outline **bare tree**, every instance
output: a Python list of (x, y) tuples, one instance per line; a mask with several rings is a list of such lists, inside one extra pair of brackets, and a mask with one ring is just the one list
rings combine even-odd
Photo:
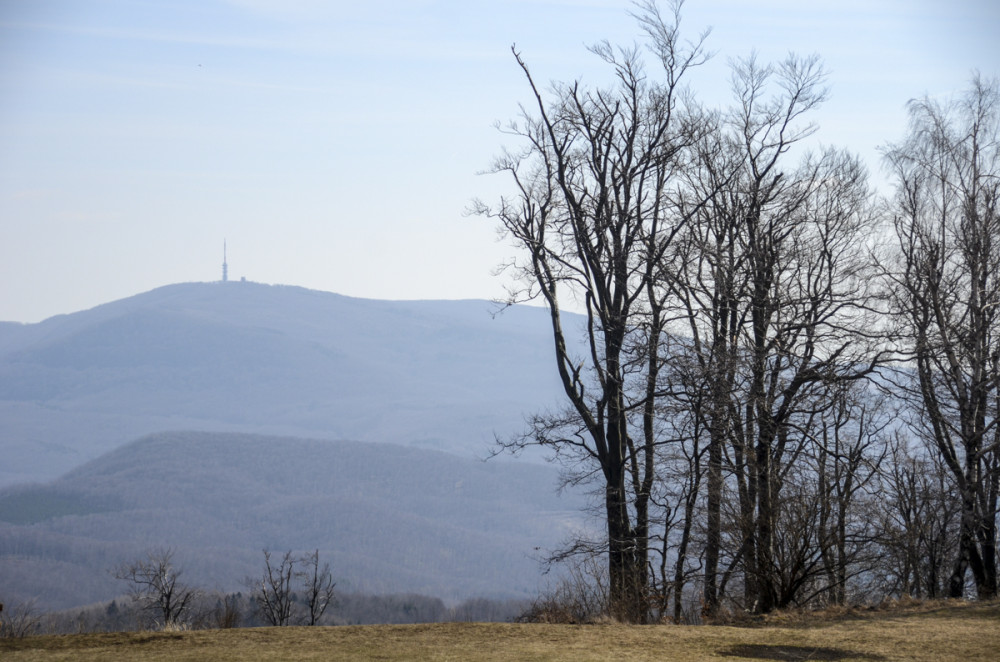
[(874, 389), (866, 389), (856, 384), (849, 384), (833, 395), (832, 407), (823, 412), (817, 443), (816, 468), (819, 517), (818, 540), (826, 582), (822, 590), (833, 604), (847, 604), (847, 583), (853, 574), (871, 570), (876, 565), (877, 523), (869, 521), (864, 506), (866, 490), (878, 479), (878, 471), (889, 450), (888, 435), (891, 414), (881, 393)]
[(710, 437), (706, 424), (705, 409), (708, 405), (702, 366), (691, 358), (690, 339), (665, 333), (659, 350), (662, 356), (669, 359), (659, 372), (660, 396), (656, 414), (662, 419), (663, 439), (657, 451), (657, 480), (651, 500), (659, 515), (659, 531), (651, 534), (652, 564), (657, 571), (653, 579), (654, 604), (662, 618), (672, 612), (669, 603), (673, 600), (672, 619), (677, 624), (693, 617), (688, 608), (691, 602), (687, 588), (692, 579), (703, 576), (702, 559), (697, 547), (698, 537), (704, 533), (700, 519), (705, 513), (699, 502), (705, 477)]
[(916, 374), (912, 380), (900, 379), (921, 414), (914, 429), (939, 453), (962, 500), (958, 553), (949, 580), (949, 596), (960, 597), (964, 592), (967, 572), (971, 570), (979, 598), (986, 599), (997, 596), (997, 519), (1000, 484), (1000, 226), (1000, 83), (975, 77), (970, 89), (956, 102), (945, 104), (927, 98), (910, 102), (910, 129), (905, 141), (888, 147), (884, 154), (895, 181), (894, 226), (898, 242), (897, 261), (888, 268), (893, 284), (893, 303)]
[(263, 574), (257, 578), (247, 578), (246, 583), (251, 592), (260, 614), (266, 622), (273, 626), (289, 626), (293, 613), (293, 594), (294, 558), (291, 551), (286, 552), (276, 566), (272, 561), (271, 552), (265, 548), (263, 552), (265, 566)]
[[(687, 45), (679, 39), (679, 0), (670, 17), (663, 17), (653, 1), (642, 4), (637, 17), (650, 38), (651, 50), (662, 66), (662, 80), (653, 80), (645, 73), (640, 48), (618, 49), (604, 42), (590, 49), (610, 67), (617, 82), (613, 88), (588, 90), (578, 83), (554, 84), (553, 99), (547, 103), (519, 52), (513, 51), (534, 96), (536, 111), (524, 110), (521, 121), (510, 124), (507, 131), (525, 140), (525, 151), (504, 153), (492, 170), (511, 175), (517, 193), (492, 207), (476, 202), (475, 212), (498, 220), (501, 230), (522, 249), (525, 257), (511, 265), (525, 288), (511, 292), (511, 302), (540, 297), (549, 308), (557, 367), (569, 405), (568, 415), (534, 417), (532, 430), (508, 445), (513, 449), (537, 443), (576, 463), (581, 473), (600, 478), (607, 531), (606, 545), (612, 616), (628, 623), (647, 620), (649, 509), (655, 470), (654, 396), (660, 359), (655, 352), (635, 355), (631, 351), (657, 346), (663, 323), (655, 317), (660, 306), (652, 281), (662, 256), (684, 220), (668, 212), (667, 195), (674, 178), (704, 125), (684, 113), (681, 83), (689, 69), (705, 60), (700, 41)], [(573, 329), (564, 326), (563, 298), (577, 301), (586, 313), (585, 348), (576, 354)]]
[[(820, 433), (823, 411), (830, 407), (837, 384), (863, 377), (875, 366), (868, 275), (865, 240), (874, 223), (866, 172), (856, 157), (830, 148), (790, 165), (787, 153), (817, 129), (803, 118), (824, 100), (823, 71), (817, 58), (791, 56), (776, 65), (761, 65), (754, 57), (734, 63), (733, 80), (736, 103), (718, 134), (710, 135), (698, 168), (688, 171), (689, 186), (708, 198), (673, 246), (668, 281), (675, 292), (676, 312), (691, 340), (686, 349), (703, 376), (693, 382), (703, 393), (697, 412), (708, 435), (704, 605), (708, 616), (714, 612), (734, 571), (742, 570), (745, 607), (765, 612), (793, 598), (801, 578), (782, 577), (781, 569), (795, 565), (776, 556), (783, 551), (798, 554), (798, 547), (780, 544), (781, 508), (795, 504), (780, 495), (787, 477)], [(734, 526), (740, 530), (737, 548), (728, 550), (727, 568), (721, 571), (725, 499), (734, 492), (739, 507)]]
[(334, 600), (334, 584), (328, 563), (324, 563), (321, 568), (319, 560), (319, 549), (306, 555), (299, 561), (306, 567), (296, 575), (304, 581), (305, 604), (307, 611), (305, 618), (307, 626), (315, 626)]
[(123, 563), (113, 568), (112, 574), (115, 578), (128, 582), (131, 596), (142, 609), (159, 617), (159, 624), (164, 627), (182, 624), (197, 593), (195, 589), (189, 587), (180, 581), (182, 571), (173, 565), (173, 550), (165, 548), (149, 551), (145, 558)]
[(957, 555), (961, 501), (954, 492), (950, 483), (948, 470), (944, 467), (940, 455), (932, 450), (929, 454), (923, 447), (909, 448), (909, 437), (900, 429), (888, 445), (891, 459), (882, 471), (882, 507), (878, 509), (880, 522), (880, 548), (886, 552), (881, 568), (886, 593), (924, 598), (939, 598), (947, 594), (948, 565)]
[(4, 604), (0, 603), (0, 638), (24, 638), (38, 633), (41, 627), (41, 617), (35, 606), (35, 602), (32, 600), (14, 605), (8, 605), (7, 611), (4, 611)]

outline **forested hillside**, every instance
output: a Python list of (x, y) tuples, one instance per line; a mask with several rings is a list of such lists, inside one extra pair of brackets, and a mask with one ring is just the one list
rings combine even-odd
[(98, 455), (145, 434), (178, 429), (219, 430), (396, 443), (483, 457), (497, 434), (506, 435), (520, 428), (525, 413), (555, 402), (559, 382), (549, 369), (552, 353), (544, 310), (514, 306), (495, 316), (496, 306), (484, 301), (438, 302), (397, 302), (362, 300), (294, 287), (232, 282), (177, 284), (88, 310), (30, 325), (4, 325), (0, 330), (0, 434), (4, 440), (4, 462), (0, 470), (0, 485), (53, 478)]
[(397, 445), (190, 432), (151, 435), (96, 459), (49, 484), (8, 488), (0, 492), (0, 578), (5, 600), (14, 604), (36, 598), (40, 608), (58, 609), (110, 599), (128, 589), (109, 575), (112, 566), (144, 555), (150, 549), (172, 547), (185, 582), (211, 590), (238, 591), (244, 578), (259, 573), (264, 547), (279, 553), (317, 549), (330, 565), (339, 591), (379, 593), (413, 592), (448, 599), (479, 597), (520, 598), (534, 596), (542, 582), (538, 548), (554, 547), (584, 525), (578, 496), (556, 496), (557, 476), (553, 468), (529, 463), (487, 462)]

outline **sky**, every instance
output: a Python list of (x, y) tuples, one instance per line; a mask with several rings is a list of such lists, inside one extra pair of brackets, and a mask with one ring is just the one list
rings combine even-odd
[[(641, 39), (641, 30), (622, 0), (87, 0), (0, 0), (0, 320), (33, 323), (177, 282), (220, 280), (225, 242), (230, 279), (294, 285), (360, 297), (384, 299), (489, 299), (503, 296), (505, 280), (494, 272), (514, 252), (487, 219), (466, 214), (473, 198), (494, 201), (510, 187), (500, 175), (481, 174), (503, 147), (518, 145), (496, 129), (532, 97), (509, 49), (515, 43), (537, 80), (603, 84), (608, 72), (585, 47), (604, 39), (627, 46)], [(711, 27), (706, 45), (715, 57), (688, 80), (697, 96), (710, 106), (728, 103), (728, 63), (756, 51), (759, 62), (782, 60), (789, 52), (820, 55), (829, 74), (830, 99), (812, 118), (821, 125), (815, 140), (859, 153), (879, 182), (878, 146), (903, 137), (907, 100), (925, 95), (945, 99), (966, 87), (975, 69), (987, 76), (1000, 76), (1000, 3), (989, 0), (687, 0), (682, 11), (682, 32), (692, 40)]]

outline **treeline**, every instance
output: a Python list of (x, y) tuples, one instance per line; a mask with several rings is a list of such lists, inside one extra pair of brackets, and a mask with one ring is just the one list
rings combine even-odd
[(321, 562), (318, 550), (299, 556), (289, 551), (279, 556), (264, 549), (262, 573), (244, 579), (245, 591), (233, 592), (210, 591), (185, 583), (183, 568), (175, 564), (173, 550), (155, 548), (140, 558), (121, 563), (111, 569), (111, 575), (122, 581), (127, 593), (111, 601), (59, 612), (41, 612), (30, 602), (0, 606), (0, 637), (22, 637), (37, 634), (56, 634), (137, 630), (174, 630), (277, 626), (302, 626), (428, 623), (462, 621), (512, 621), (526, 610), (528, 604), (522, 600), (469, 599), (449, 607), (441, 599), (417, 594), (373, 595), (335, 592), (335, 583), (329, 566)]
[[(892, 194), (878, 195), (861, 160), (841, 148), (806, 149), (817, 129), (809, 116), (828, 96), (820, 59), (793, 55), (771, 64), (751, 56), (731, 64), (732, 104), (715, 110), (698, 103), (689, 83), (693, 69), (706, 61), (705, 37), (689, 41), (679, 30), (681, 1), (665, 13), (651, 0), (636, 9), (649, 51), (601, 43), (590, 48), (611, 70), (613, 84), (596, 89), (575, 81), (540, 89), (520, 53), (514, 52), (534, 99), (505, 131), (522, 142), (496, 159), (494, 169), (513, 180), (513, 193), (496, 204), (475, 203), (475, 211), (492, 219), (521, 252), (508, 267), (516, 280), (510, 302), (540, 298), (548, 307), (566, 408), (535, 415), (525, 433), (502, 443), (512, 451), (539, 444), (565, 465), (567, 483), (589, 484), (606, 525), (603, 538), (574, 540), (551, 560), (605, 559), (595, 581), (607, 613), (623, 622), (714, 617), (726, 609), (762, 613), (781, 607), (867, 601), (902, 595), (994, 598), (997, 594), (997, 522), (1000, 481), (1000, 84), (975, 75), (967, 91), (946, 102), (927, 97), (909, 103), (910, 125), (903, 139), (882, 148)], [(587, 324), (577, 330), (561, 312), (566, 304), (583, 308)]]
[[(329, 612), (320, 624), (328, 626), (349, 625), (433, 623), (448, 622), (507, 622), (515, 620), (528, 609), (527, 601), (472, 598), (450, 607), (438, 598), (417, 594), (398, 594), (376, 595), (346, 593), (338, 595)], [(30, 603), (5, 606), (4, 612), (0, 614), (0, 637), (17, 637), (44, 634), (68, 634), (93, 632), (136, 631), (161, 628), (140, 607), (125, 598), (58, 612), (43, 612), (33, 608)], [(255, 610), (252, 600), (245, 592), (226, 593), (206, 592), (199, 595), (192, 606), (191, 618), (178, 626), (187, 629), (212, 629), (242, 627), (265, 627), (270, 626)]]
[[(319, 549), (342, 579), (341, 590), (374, 594), (414, 592), (441, 597), (448, 604), (474, 594), (517, 599), (532, 595), (539, 583), (539, 568), (531, 549), (557, 545), (564, 530), (582, 519), (575, 513), (584, 501), (576, 494), (557, 496), (552, 489), (556, 474), (551, 468), (507, 462), (489, 463), (390, 445), (191, 432), (150, 435), (48, 484), (0, 489), (0, 511), (35, 514), (35, 521), (0, 526), (0, 597), (15, 603), (36, 598), (40, 609), (54, 611), (113, 598), (122, 587), (107, 571), (109, 562), (141, 556), (151, 544), (169, 544), (176, 550), (190, 582), (209, 588), (231, 590), (260, 566), (262, 546), (281, 544), (281, 551)], [(79, 514), (81, 503), (92, 508), (90, 514)], [(40, 503), (45, 507), (17, 509), (24, 504)]]

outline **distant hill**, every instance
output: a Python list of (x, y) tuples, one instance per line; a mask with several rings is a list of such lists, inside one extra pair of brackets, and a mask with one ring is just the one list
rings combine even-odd
[(0, 323), (0, 437), (4, 458), (0, 466), (0, 485), (48, 480), (140, 436), (168, 430), (226, 431), (385, 442), (483, 457), (496, 434), (506, 435), (520, 429), (524, 415), (558, 403), (560, 388), (555, 374), (547, 315), (545, 310), (517, 305), (494, 317), (495, 305), (485, 301), (437, 301), (395, 302), (358, 299), (293, 287), (240, 282), (171, 285), (88, 310), (27, 325)]
[(208, 589), (244, 590), (240, 580), (261, 570), (263, 547), (279, 552), (320, 549), (322, 559), (329, 561), (339, 588), (346, 592), (416, 592), (448, 599), (532, 596), (540, 586), (539, 549), (553, 548), (582, 525), (579, 496), (556, 496), (557, 474), (550, 466), (497, 460), (485, 462), (429, 450), (380, 443), (339, 442), (234, 434), (192, 432), (152, 435), (114, 450), (48, 484), (0, 489), (0, 589), (8, 602), (36, 599), (39, 609), (66, 608), (113, 598), (126, 588), (108, 575), (108, 568), (158, 546), (171, 546), (188, 582)]

